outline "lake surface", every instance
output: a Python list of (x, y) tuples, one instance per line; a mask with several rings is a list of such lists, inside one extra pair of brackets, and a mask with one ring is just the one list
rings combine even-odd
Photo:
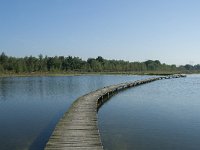
[[(56, 77), (20, 77), (4, 78), (0, 78), (0, 150), (42, 150), (44, 147), (56, 124), (61, 117), (67, 110), (74, 100), (79, 97), (91, 91), (108, 85), (115, 84), (128, 81), (132, 81), (145, 78), (148, 78), (148, 76), (135, 76), (105, 75), (100, 76), (78, 76)], [(102, 110), (107, 109), (106, 104)], [(116, 101), (112, 101), (108, 106), (109, 108), (109, 105)], [(101, 117), (102, 121), (106, 118)], [(111, 113), (115, 113), (113, 110)], [(102, 128), (104, 125), (102, 123)]]
[(173, 79), (167, 80), (161, 80), (129, 89), (118, 94), (111, 98), (99, 111), (98, 118), (99, 116), (99, 127), (103, 144), (106, 150), (200, 150), (200, 75), (191, 75), (186, 78)]

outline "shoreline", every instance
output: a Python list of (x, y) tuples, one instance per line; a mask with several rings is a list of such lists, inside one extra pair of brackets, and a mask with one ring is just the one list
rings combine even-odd
[(164, 76), (176, 74), (195, 74), (191, 72), (192, 73), (175, 72), (161, 72), (157, 71), (159, 72), (54, 72), (39, 72), (23, 73), (6, 73), (0, 74), (0, 78), (9, 77), (33, 77), (52, 76), (52, 77), (57, 76), (76, 76), (93, 75), (147, 75)]

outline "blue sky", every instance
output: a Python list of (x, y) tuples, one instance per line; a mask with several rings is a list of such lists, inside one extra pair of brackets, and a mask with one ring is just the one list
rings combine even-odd
[(7, 55), (18, 56), (16, 57), (31, 55), (36, 56), (40, 54), (51, 56), (58, 55), (69, 56), (67, 55), (78, 56), (84, 58), (102, 56), (108, 59), (122, 59), (132, 61), (144, 61), (150, 59), (157, 59), (164, 63), (173, 64), (195, 64), (200, 63), (200, 1), (196, 0), (108, 0), (0, 0), (0, 52), (4, 51)]

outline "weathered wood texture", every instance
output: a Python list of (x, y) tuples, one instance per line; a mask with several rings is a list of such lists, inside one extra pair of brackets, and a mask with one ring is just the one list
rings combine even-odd
[(97, 111), (100, 106), (105, 102), (107, 98), (111, 96), (115, 93), (121, 90), (131, 87), (158, 80), (174, 78), (185, 77), (185, 75), (172, 75), (170, 76), (160, 77), (156, 77), (142, 80), (138, 81), (123, 83), (115, 85), (108, 86), (97, 90), (83, 96), (82, 96), (75, 101), (69, 109), (60, 120), (56, 126), (47, 144), (46, 145), (45, 150), (103, 150), (103, 148), (97, 124)]

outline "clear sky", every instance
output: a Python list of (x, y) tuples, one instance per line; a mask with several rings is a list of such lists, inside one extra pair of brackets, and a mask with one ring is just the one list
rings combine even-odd
[(150, 59), (157, 59), (164, 63), (173, 64), (195, 64), (200, 63), (200, 0), (109, 0), (0, 0), (0, 52), (4, 51), (8, 55), (17, 56), (17, 57), (30, 55), (37, 56), (40, 54), (51, 56), (58, 55), (71, 56), (78, 56), (84, 59), (91, 57), (101, 56), (107, 59), (120, 59), (132, 61), (144, 61)]

